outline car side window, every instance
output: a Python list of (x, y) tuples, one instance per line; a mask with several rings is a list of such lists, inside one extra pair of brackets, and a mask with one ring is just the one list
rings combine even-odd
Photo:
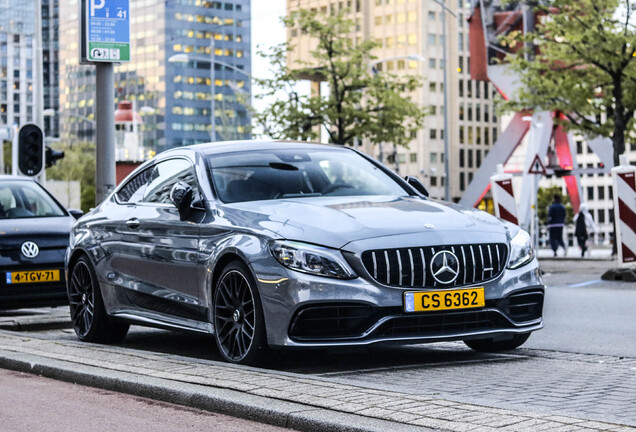
[(142, 201), (149, 203), (158, 203), (171, 204), (170, 196), (170, 192), (174, 184), (182, 180), (193, 188), (193, 196), (197, 196), (199, 190), (196, 179), (194, 169), (190, 163), (183, 159), (172, 159), (157, 164), (152, 170), (151, 180), (147, 184)]
[(147, 186), (152, 177), (154, 171), (154, 167), (151, 167), (138, 174), (126, 183), (117, 193), (117, 197), (121, 202), (134, 204), (141, 201)]

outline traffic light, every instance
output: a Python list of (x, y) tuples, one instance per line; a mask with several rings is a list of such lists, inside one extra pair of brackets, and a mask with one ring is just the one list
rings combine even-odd
[(18, 168), (21, 173), (28, 176), (38, 176), (44, 167), (44, 145), (43, 134), (41, 130), (37, 125), (31, 124), (26, 124), (20, 128), (18, 139)]
[(61, 159), (65, 157), (64, 151), (61, 151), (55, 150), (48, 146), (46, 146), (45, 149), (45, 168), (49, 168), (55, 164), (57, 160)]

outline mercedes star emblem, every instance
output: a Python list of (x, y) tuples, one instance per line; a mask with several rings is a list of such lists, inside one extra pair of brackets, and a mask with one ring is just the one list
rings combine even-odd
[(35, 258), (39, 253), (39, 249), (36, 243), (29, 241), (25, 241), (21, 246), (21, 252), (25, 257), (30, 258)]
[(459, 262), (456, 255), (452, 252), (448, 251), (439, 251), (433, 257), (430, 266), (432, 277), (438, 282), (442, 284), (450, 284), (459, 276)]

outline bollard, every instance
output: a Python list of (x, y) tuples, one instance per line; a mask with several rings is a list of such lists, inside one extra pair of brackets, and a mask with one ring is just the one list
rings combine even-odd
[(614, 195), (615, 222), (616, 224), (618, 260), (619, 266), (628, 266), (636, 264), (636, 167), (628, 164), (627, 160), (625, 155), (621, 155), (619, 166), (612, 168)]
[(504, 173), (503, 165), (499, 164), (497, 166), (497, 174), (490, 178), (492, 194), (494, 203), (495, 215), (500, 218), (518, 225), (517, 208), (512, 183), (512, 175)]

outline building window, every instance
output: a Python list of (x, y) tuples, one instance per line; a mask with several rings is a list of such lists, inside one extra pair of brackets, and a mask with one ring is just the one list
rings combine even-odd
[(429, 11), (428, 14), (428, 18), (429, 22), (435, 22), (436, 18), (436, 16), (435, 12)]
[(464, 103), (460, 103), (459, 108), (459, 120), (464, 120)]
[(436, 83), (434, 82), (429, 82), (429, 92), (436, 92)]
[(429, 33), (428, 36), (428, 45), (431, 46), (435, 46), (437, 42), (437, 36), (434, 34)]
[(600, 200), (604, 200), (605, 198), (604, 188), (603, 186), (599, 186), (598, 189), (598, 199)]
[(594, 187), (590, 186), (588, 187), (587, 188), (587, 199), (590, 201), (594, 199), (594, 195), (593, 197), (594, 191)]
[(462, 97), (464, 96), (464, 87), (463, 83), (464, 81), (460, 79), (459, 82), (459, 96)]
[(431, 163), (436, 163), (437, 161), (437, 153), (435, 152), (431, 152), (429, 158)]
[(437, 130), (435, 129), (430, 129), (429, 134), (429, 138), (432, 139), (436, 139), (437, 137)]
[(461, 168), (465, 167), (465, 151), (464, 149), (460, 149), (459, 152), (459, 167)]
[(417, 153), (410, 153), (410, 162), (413, 163), (417, 162)]
[(431, 176), (430, 181), (430, 186), (435, 187), (437, 186), (437, 177), (435, 176)]
[(429, 68), (431, 69), (435, 69), (436, 65), (436, 59), (434, 58), (429, 58)]

